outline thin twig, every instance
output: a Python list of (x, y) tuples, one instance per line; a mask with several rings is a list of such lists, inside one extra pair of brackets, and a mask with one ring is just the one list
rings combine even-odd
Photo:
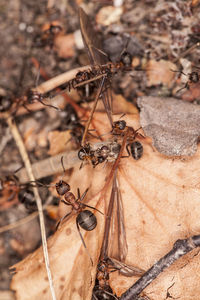
[[(33, 190), (36, 201), (37, 206), (39, 215), (40, 224), (42, 241), (44, 257), (47, 273), (51, 292), (52, 298), (54, 300), (56, 300), (55, 292), (54, 290), (51, 272), (50, 269), (48, 252), (47, 245), (46, 236), (46, 232), (44, 222), (42, 203), (37, 187), (33, 187)], [(22, 158), (25, 166), (27, 170), (28, 176), (30, 181), (35, 181), (35, 179), (32, 170), (31, 164), (26, 150), (21, 136), (15, 123), (11, 117), (7, 117), (7, 123), (11, 131), (16, 143)]]
[(200, 235), (196, 235), (189, 238), (188, 239), (178, 240), (174, 243), (172, 250), (169, 252), (157, 262), (146, 272), (144, 274), (141, 278), (120, 297), (120, 300), (132, 300), (137, 299), (137, 296), (161, 273), (167, 268), (170, 266), (177, 260), (200, 245)]
[(35, 90), (43, 94), (48, 92), (63, 84), (64, 84), (72, 79), (76, 76), (77, 72), (87, 70), (92, 66), (88, 65), (87, 66), (79, 67), (61, 74), (46, 81), (35, 88)]
[(13, 223), (0, 227), (0, 233), (2, 233), (10, 230), (15, 229), (15, 228), (25, 224), (28, 222), (29, 222), (34, 219), (34, 218), (38, 216), (38, 212), (33, 212), (33, 213)]
[[(70, 151), (66, 152), (66, 151), (56, 155), (37, 162), (32, 165), (32, 169), (34, 176), (36, 180), (46, 177), (54, 175), (62, 172), (61, 157), (63, 157), (63, 161), (64, 163), (65, 169), (69, 169), (73, 167), (78, 163), (80, 164), (80, 161), (78, 157), (78, 152), (76, 151)], [(29, 180), (26, 168), (21, 168), (16, 174), (20, 182), (21, 183), (25, 183), (29, 181)]]
[[(0, 234), (7, 231), (12, 230), (27, 223), (31, 221), (39, 215), (38, 211), (36, 211), (34, 212), (29, 215), (14, 222), (10, 224), (6, 225), (0, 227)], [(43, 207), (43, 211), (48, 208), (49, 202), (48, 204), (46, 203)]]
[(85, 142), (87, 131), (88, 133), (89, 126), (92, 120), (93, 115), (95, 111), (98, 101), (99, 98), (101, 94), (105, 78), (104, 76), (99, 86), (99, 89), (95, 97), (95, 98), (94, 102), (93, 107), (90, 113), (90, 116), (85, 127), (84, 133), (82, 138), (81, 145), (84, 146), (85, 146)]

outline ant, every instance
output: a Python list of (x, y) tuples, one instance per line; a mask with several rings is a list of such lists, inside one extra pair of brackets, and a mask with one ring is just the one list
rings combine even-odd
[(107, 300), (118, 299), (113, 293), (113, 292), (109, 284), (109, 275), (112, 271), (113, 272), (117, 271), (117, 269), (109, 266), (109, 265), (106, 259), (102, 259), (98, 264), (97, 269), (96, 281), (97, 279), (97, 286), (96, 284), (93, 290), (93, 299), (103, 299)]
[(80, 170), (82, 168), (84, 160), (86, 162), (91, 162), (93, 166), (94, 167), (98, 165), (100, 163), (104, 162), (104, 160), (105, 160), (103, 156), (96, 156), (94, 150), (91, 150), (90, 144), (88, 142), (83, 148), (82, 146), (78, 153), (78, 158), (83, 161), (80, 166)]
[(42, 47), (49, 45), (52, 49), (54, 42), (54, 38), (60, 34), (63, 30), (62, 26), (57, 23), (59, 22), (54, 21), (49, 24), (42, 29), (42, 33), (38, 34), (35, 38), (35, 42), (36, 46), (41, 47)]
[(60, 116), (62, 119), (61, 125), (58, 129), (62, 131), (65, 130), (70, 130), (71, 139), (69, 140), (73, 140), (77, 145), (78, 146), (80, 146), (83, 134), (85, 129), (84, 125), (82, 125), (80, 120), (74, 108), (69, 104), (68, 104), (61, 113)]
[(24, 204), (25, 208), (30, 211), (34, 211), (37, 208), (35, 200), (33, 191), (29, 188), (35, 186), (29, 183), (24, 184), (20, 184), (19, 181), (18, 177), (15, 175), (9, 175), (4, 178), (0, 178), (0, 196), (3, 197), (9, 197), (5, 200), (10, 203), (10, 205), (15, 203), (16, 199), (15, 201), (16, 196), (18, 196), (18, 201)]
[[(77, 189), (77, 193), (78, 197), (76, 198), (74, 194), (70, 191), (70, 185), (61, 179), (56, 185), (56, 190), (59, 196), (64, 196), (64, 199), (61, 200), (64, 204), (69, 205), (73, 208), (72, 209), (70, 213), (68, 213), (63, 217), (61, 219), (58, 223), (56, 227), (58, 228), (61, 222), (65, 219), (74, 211), (77, 213), (76, 222), (77, 229), (79, 233), (82, 242), (86, 250), (87, 248), (82, 235), (80, 231), (80, 227), (87, 231), (91, 231), (96, 228), (97, 224), (97, 220), (95, 215), (89, 210), (85, 209), (85, 207), (91, 208), (97, 211), (102, 214), (104, 214), (103, 213), (94, 207), (87, 205), (83, 203), (82, 202), (86, 195), (88, 191), (88, 187), (85, 191), (81, 197), (79, 188)], [(87, 252), (90, 258), (92, 264), (93, 266), (93, 262), (88, 252)]]
[[(127, 135), (127, 140), (126, 149), (128, 154), (129, 155), (124, 157), (129, 157), (130, 155), (131, 154), (134, 159), (137, 160), (141, 158), (143, 154), (143, 148), (142, 144), (138, 141), (135, 141), (136, 138), (146, 138), (141, 134), (137, 132), (141, 129), (141, 127), (136, 130), (132, 127), (127, 126), (125, 120), (121, 120), (113, 123), (113, 127), (111, 133), (115, 136), (119, 136), (124, 137), (126, 133)], [(130, 151), (129, 149), (130, 147)]]
[(53, 23), (49, 24), (49, 27), (43, 31), (43, 33), (50, 36), (54, 36), (60, 33), (63, 29), (61, 25), (56, 24), (56, 22), (51, 22)]
[(53, 108), (60, 111), (60, 109), (59, 108), (49, 104), (44, 103), (43, 100), (47, 97), (35, 90), (29, 89), (28, 90), (25, 95), (18, 98), (16, 98), (12, 100), (12, 98), (4, 97), (1, 96), (0, 99), (0, 112), (5, 112), (10, 110), (12, 115), (15, 115), (20, 107), (21, 106), (23, 106), (30, 114), (31, 110), (27, 107), (27, 105), (32, 104), (36, 102), (39, 102), (45, 106)]
[(5, 96), (4, 98), (4, 96), (0, 96), (0, 112), (4, 112), (9, 110), (10, 109), (12, 105), (12, 101), (11, 98)]
[[(39, 102), (45, 106), (53, 108), (57, 110), (61, 110), (59, 108), (49, 104), (44, 103), (43, 100), (45, 99), (44, 95), (37, 91), (36, 90), (28, 89), (28, 90), (25, 96), (21, 97), (18, 102), (18, 105), (20, 104), (29, 112), (31, 111), (27, 108), (26, 104), (32, 104), (36, 102)], [(16, 109), (18, 109), (18, 107), (17, 105)]]
[[(112, 161), (116, 160), (117, 157), (119, 153), (121, 146), (116, 142), (113, 142), (102, 145), (96, 149), (91, 149), (91, 147), (89, 143), (86, 144), (85, 147), (81, 147), (81, 148), (78, 153), (78, 156), (80, 160), (88, 162), (86, 161), (88, 161), (92, 163), (93, 167), (96, 167), (97, 165), (106, 161), (112, 162)], [(83, 162), (80, 167), (81, 169), (83, 164)]]
[[(68, 86), (69, 92), (71, 89), (75, 89), (82, 86), (95, 81), (104, 77), (108, 80), (108, 83), (112, 77), (120, 70), (126, 69), (130, 67), (131, 65), (132, 60), (132, 56), (127, 52), (123, 52), (120, 57), (120, 58), (119, 62), (109, 62), (103, 65), (95, 65), (91, 66), (88, 70), (83, 71), (79, 71), (73, 79), (68, 82)], [(97, 48), (94, 49), (96, 49), (101, 52), (103, 52)]]
[(185, 87), (180, 88), (176, 93), (177, 93), (184, 89), (188, 89), (190, 88), (190, 84), (194, 83), (194, 84), (199, 82), (200, 81), (200, 77), (198, 73), (199, 72), (194, 71), (190, 73), (187, 74), (182, 71), (171, 70), (174, 72), (177, 72), (184, 75), (188, 77), (188, 80), (184, 86)]

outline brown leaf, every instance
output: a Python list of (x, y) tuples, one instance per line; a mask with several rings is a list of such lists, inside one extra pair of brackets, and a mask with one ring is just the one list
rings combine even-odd
[(177, 74), (171, 70), (176, 70), (176, 65), (175, 65), (169, 61), (163, 60), (158, 61), (152, 60), (150, 60), (147, 64), (147, 65), (146, 69), (148, 82), (147, 81), (148, 86), (157, 85), (161, 84), (171, 87), (173, 83), (173, 79), (175, 78), (175, 74)]
[(69, 130), (60, 132), (56, 130), (48, 133), (48, 139), (50, 144), (50, 148), (48, 152), (49, 155), (54, 155), (59, 153), (65, 150), (66, 150), (68, 140), (69, 141), (71, 137)]
[(96, 16), (96, 22), (99, 24), (103, 25), (108, 26), (113, 23), (117, 23), (120, 19), (120, 17), (122, 14), (122, 8), (120, 7), (106, 6), (102, 8), (101, 8)]
[[(128, 250), (126, 264), (137, 266), (145, 271), (170, 250), (176, 240), (188, 237), (195, 234), (199, 234), (199, 220), (200, 216), (199, 203), (199, 174), (200, 153), (199, 148), (195, 155), (185, 160), (168, 158), (153, 150), (151, 146), (143, 139), (144, 156), (136, 162), (132, 157), (121, 159), (117, 175), (123, 203)], [(101, 247), (103, 235), (105, 217), (95, 211), (98, 222), (96, 229), (90, 232), (85, 232), (81, 229), (88, 250), (94, 262), (93, 268), (79, 237), (75, 222), (76, 217), (72, 216), (69, 220), (62, 224), (58, 231), (48, 240), (50, 263), (57, 299), (91, 299), (92, 290), (95, 280), (96, 267)], [(177, 261), (168, 269), (161, 274), (145, 291), (151, 300), (165, 300), (168, 288), (175, 282), (170, 291), (170, 295), (181, 300), (198, 299), (200, 290), (199, 283), (199, 256), (196, 249), (189, 254)], [(51, 299), (44, 263), (42, 250), (41, 248), (21, 262), (15, 265), (17, 272), (12, 281), (11, 288), (16, 290), (17, 299)], [(70, 183), (72, 190), (76, 195), (76, 188), (80, 187), (82, 194), (88, 186), (89, 191), (84, 202), (96, 207), (103, 212), (110, 199), (111, 184), (105, 188), (105, 180), (110, 168), (108, 164), (104, 167), (99, 164), (94, 170), (89, 164), (80, 170), (76, 169), (71, 178)], [(118, 296), (134, 283), (137, 278), (128, 278), (120, 276), (117, 271), (109, 275), (111, 276), (110, 284)], [(135, 116), (127, 115), (124, 118), (129, 126), (136, 128), (140, 126)], [(108, 132), (108, 128), (103, 127), (104, 115), (98, 114), (101, 118), (99, 122), (101, 129)]]
[(72, 34), (66, 34), (68, 35), (59, 36), (55, 37), (54, 44), (54, 49), (57, 53), (58, 56), (62, 58), (69, 58), (74, 56), (74, 50), (75, 42), (74, 35)]

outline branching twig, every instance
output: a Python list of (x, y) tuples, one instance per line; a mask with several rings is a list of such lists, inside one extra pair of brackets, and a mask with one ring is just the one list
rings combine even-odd
[[(56, 300), (55, 292), (54, 290), (52, 278), (49, 263), (49, 259), (47, 246), (46, 235), (43, 212), (42, 204), (39, 193), (37, 187), (33, 187), (33, 190), (37, 205), (39, 216), (41, 232), (42, 241), (44, 257), (50, 287), (52, 298), (54, 300)], [(7, 120), (8, 125), (11, 131), (16, 143), (24, 163), (27, 171), (28, 175), (30, 181), (35, 181), (35, 179), (32, 171), (31, 164), (22, 139), (17, 127), (11, 117), (8, 117)]]
[(149, 269), (141, 278), (120, 297), (120, 300), (132, 300), (137, 299), (137, 296), (161, 273), (178, 259), (194, 249), (200, 246), (200, 235), (196, 235), (189, 238), (188, 239), (178, 240), (174, 243), (173, 249), (169, 252)]

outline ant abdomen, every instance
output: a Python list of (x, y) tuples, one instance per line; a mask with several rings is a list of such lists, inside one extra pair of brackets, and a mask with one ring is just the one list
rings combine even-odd
[(82, 228), (87, 231), (92, 231), (97, 225), (97, 221), (96, 217), (91, 211), (87, 210), (84, 210), (80, 212), (77, 216), (76, 220), (77, 222), (80, 226)]
[(130, 146), (131, 154), (134, 159), (137, 160), (141, 158), (143, 154), (143, 147), (141, 143), (137, 141), (136, 141), (130, 144)]

